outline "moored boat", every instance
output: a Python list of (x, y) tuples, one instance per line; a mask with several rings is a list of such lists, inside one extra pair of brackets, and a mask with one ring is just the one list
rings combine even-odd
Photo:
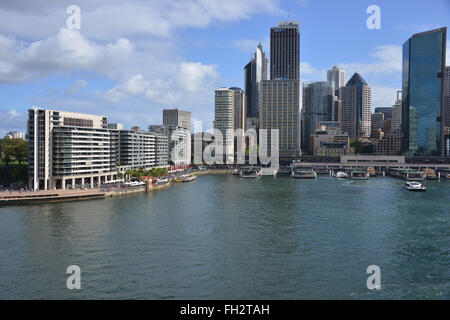
[(262, 173), (262, 171), (260, 167), (245, 167), (240, 170), (240, 177), (245, 178), (257, 178), (261, 177)]
[(238, 169), (234, 169), (232, 172), (233, 175), (238, 176), (240, 174), (240, 170)]
[(278, 169), (277, 174), (277, 176), (291, 176), (292, 174), (292, 167), (290, 166), (282, 166)]
[(129, 187), (136, 187), (145, 186), (146, 184), (145, 182), (139, 181), (131, 181), (133, 182), (129, 182), (123, 183), (124, 186)]
[(351, 170), (346, 174), (348, 174), (348, 178), (352, 180), (368, 180), (369, 178), (369, 174), (367, 171), (363, 170)]
[(187, 176), (183, 176), (182, 182), (191, 182), (196, 180), (197, 178), (197, 176), (195, 175), (185, 175)]
[(170, 183), (169, 179), (165, 178), (167, 179), (159, 179), (155, 182), (155, 186), (162, 186)]
[(429, 180), (436, 180), (438, 179), (438, 175), (437, 177), (435, 170), (429, 168), (425, 168), (427, 169), (424, 169), (424, 171), (426, 175), (426, 179)]
[(298, 179), (316, 179), (317, 175), (315, 171), (311, 168), (305, 167), (296, 167), (292, 172), (292, 177)]

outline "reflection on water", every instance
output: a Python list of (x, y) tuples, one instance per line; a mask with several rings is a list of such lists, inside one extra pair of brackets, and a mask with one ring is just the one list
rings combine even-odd
[[(0, 299), (24, 298), (177, 299), (264, 299), (341, 298), (345, 299), (450, 298), (450, 262), (449, 181), (427, 182), (427, 193), (410, 193), (403, 189), (401, 181), (388, 178), (375, 178), (368, 181), (345, 181), (324, 177), (314, 180), (297, 180), (286, 177), (253, 179), (243, 179), (231, 176), (205, 176), (190, 184), (176, 184), (167, 189), (151, 193), (98, 200), (0, 208)], [(81, 266), (82, 290), (72, 292), (66, 288), (66, 267), (73, 264)], [(366, 286), (366, 267), (373, 264), (380, 265), (382, 291), (370, 292)]]

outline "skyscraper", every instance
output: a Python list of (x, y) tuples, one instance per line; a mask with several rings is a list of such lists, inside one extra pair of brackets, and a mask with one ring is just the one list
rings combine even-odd
[(401, 95), (402, 91), (397, 91), (397, 99), (395, 103), (392, 108), (392, 129), (394, 130), (396, 129), (400, 129), (402, 124), (402, 100)]
[(357, 73), (355, 73), (345, 86), (340, 88), (340, 95), (342, 98), (342, 131), (348, 133), (351, 139), (360, 136), (364, 136), (369, 137), (371, 133), (371, 87), (369, 87), (366, 81)]
[[(171, 155), (176, 153), (176, 159), (169, 158), (173, 164), (177, 165), (190, 163), (191, 159), (190, 149), (191, 151), (191, 112), (178, 109), (163, 109), (163, 128), (164, 134), (168, 136)], [(181, 146), (173, 146), (178, 143)], [(176, 152), (171, 152), (175, 149)]]
[(267, 80), (268, 72), (268, 60), (260, 42), (254, 56), (249, 63), (245, 66), (244, 71), (245, 94), (246, 96), (246, 116), (250, 118), (257, 118), (259, 109), (258, 107), (259, 103), (259, 98), (260, 84), (261, 80)]
[(387, 119), (391, 120), (392, 118), (392, 111), (393, 113), (392, 107), (376, 107), (375, 109), (375, 113), (382, 113), (384, 115), (384, 119), (389, 120)]
[(303, 105), (301, 113), (301, 132), (302, 130), (301, 139), (302, 140), (301, 147), (303, 152), (307, 152), (309, 149), (310, 141), (310, 137), (318, 128), (318, 123), (326, 121), (334, 121), (334, 109), (335, 99), (334, 83), (330, 81), (325, 81), (321, 82), (316, 82), (305, 84), (303, 86)]
[(233, 162), (234, 158), (234, 124), (235, 116), (234, 118), (235, 103), (234, 99), (235, 95), (235, 91), (224, 87), (225, 88), (220, 88), (215, 91), (215, 112), (214, 129), (220, 130), (223, 136), (223, 154), (226, 162)]
[(346, 74), (344, 69), (341, 69), (336, 66), (333, 66), (332, 70), (328, 70), (327, 73), (327, 81), (333, 82), (334, 84), (335, 92), (335, 96), (339, 97), (339, 88), (345, 85), (345, 80)]
[[(445, 71), (445, 87), (444, 91), (445, 107), (445, 127), (450, 127), (450, 66), (446, 66)], [(450, 64), (450, 61), (446, 62)]]
[(234, 140), (235, 140), (234, 147), (234, 151), (238, 153), (238, 145), (240, 142), (240, 146), (244, 151), (245, 145), (244, 132), (246, 129), (246, 112), (245, 95), (242, 89), (237, 87), (232, 87), (228, 89), (235, 91), (234, 92), (234, 127), (235, 135), (237, 129), (242, 129), (239, 140), (237, 134)]
[(404, 134), (403, 149), (407, 155), (421, 155), (438, 156), (443, 154), (444, 124), (443, 120), (444, 112), (444, 87), (446, 40), (447, 27), (415, 34), (403, 44), (402, 97), (402, 127)]
[(229, 89), (233, 91), (234, 93), (234, 130), (239, 129), (243, 129), (245, 132), (246, 116), (246, 97), (242, 89), (237, 87), (230, 87)]
[(298, 21), (293, 21), (289, 20), (279, 22), (278, 27), (271, 27), (270, 38), (270, 80), (296, 80), (300, 79), (300, 46), (299, 23)]
[(172, 126), (177, 126), (182, 127), (187, 129), (190, 134), (191, 130), (191, 112), (185, 111), (178, 109), (164, 109), (163, 112), (163, 125)]
[(268, 138), (267, 145), (267, 149), (270, 153), (272, 149), (271, 140), (271, 129), (279, 129), (279, 155), (281, 159), (291, 160), (300, 155), (300, 80), (266, 80), (261, 82), (261, 90), (260, 113), (259, 121), (260, 129), (266, 129)]

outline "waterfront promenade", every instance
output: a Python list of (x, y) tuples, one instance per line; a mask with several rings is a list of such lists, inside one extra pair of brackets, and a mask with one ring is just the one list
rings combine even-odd
[[(102, 188), (70, 189), (43, 190), (35, 191), (5, 191), (0, 193), (0, 205), (8, 205), (34, 203), (71, 201), (78, 200), (83, 200), (101, 198), (117, 196), (136, 193), (147, 192), (163, 189), (168, 187), (171, 185), (157, 186), (148, 185), (144, 186), (136, 187), (114, 186), (110, 186)], [(186, 174), (191, 175), (227, 174), (231, 173), (231, 169), (210, 169), (208, 170), (191, 172)]]

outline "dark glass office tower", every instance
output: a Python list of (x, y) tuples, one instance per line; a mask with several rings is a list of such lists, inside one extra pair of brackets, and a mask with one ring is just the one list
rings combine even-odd
[(342, 100), (342, 128), (343, 132), (348, 133), (351, 138), (356, 138), (360, 136), (364, 136), (369, 137), (371, 133), (371, 88), (359, 73), (355, 73), (347, 83), (346, 86), (340, 88), (340, 96)]
[(447, 27), (416, 34), (403, 44), (402, 95), (402, 127), (404, 135), (403, 148), (406, 155), (442, 156), (443, 148), (444, 83)]
[(308, 153), (310, 146), (310, 137), (318, 128), (319, 122), (330, 121), (336, 120), (334, 118), (334, 82), (328, 81), (321, 82), (303, 83), (303, 106), (301, 112), (302, 118), (301, 133), (301, 146), (303, 153)]
[(278, 26), (271, 28), (270, 45), (270, 80), (300, 80), (300, 63), (299, 48), (300, 44), (299, 27), (298, 21), (291, 21), (289, 20), (280, 22)]

